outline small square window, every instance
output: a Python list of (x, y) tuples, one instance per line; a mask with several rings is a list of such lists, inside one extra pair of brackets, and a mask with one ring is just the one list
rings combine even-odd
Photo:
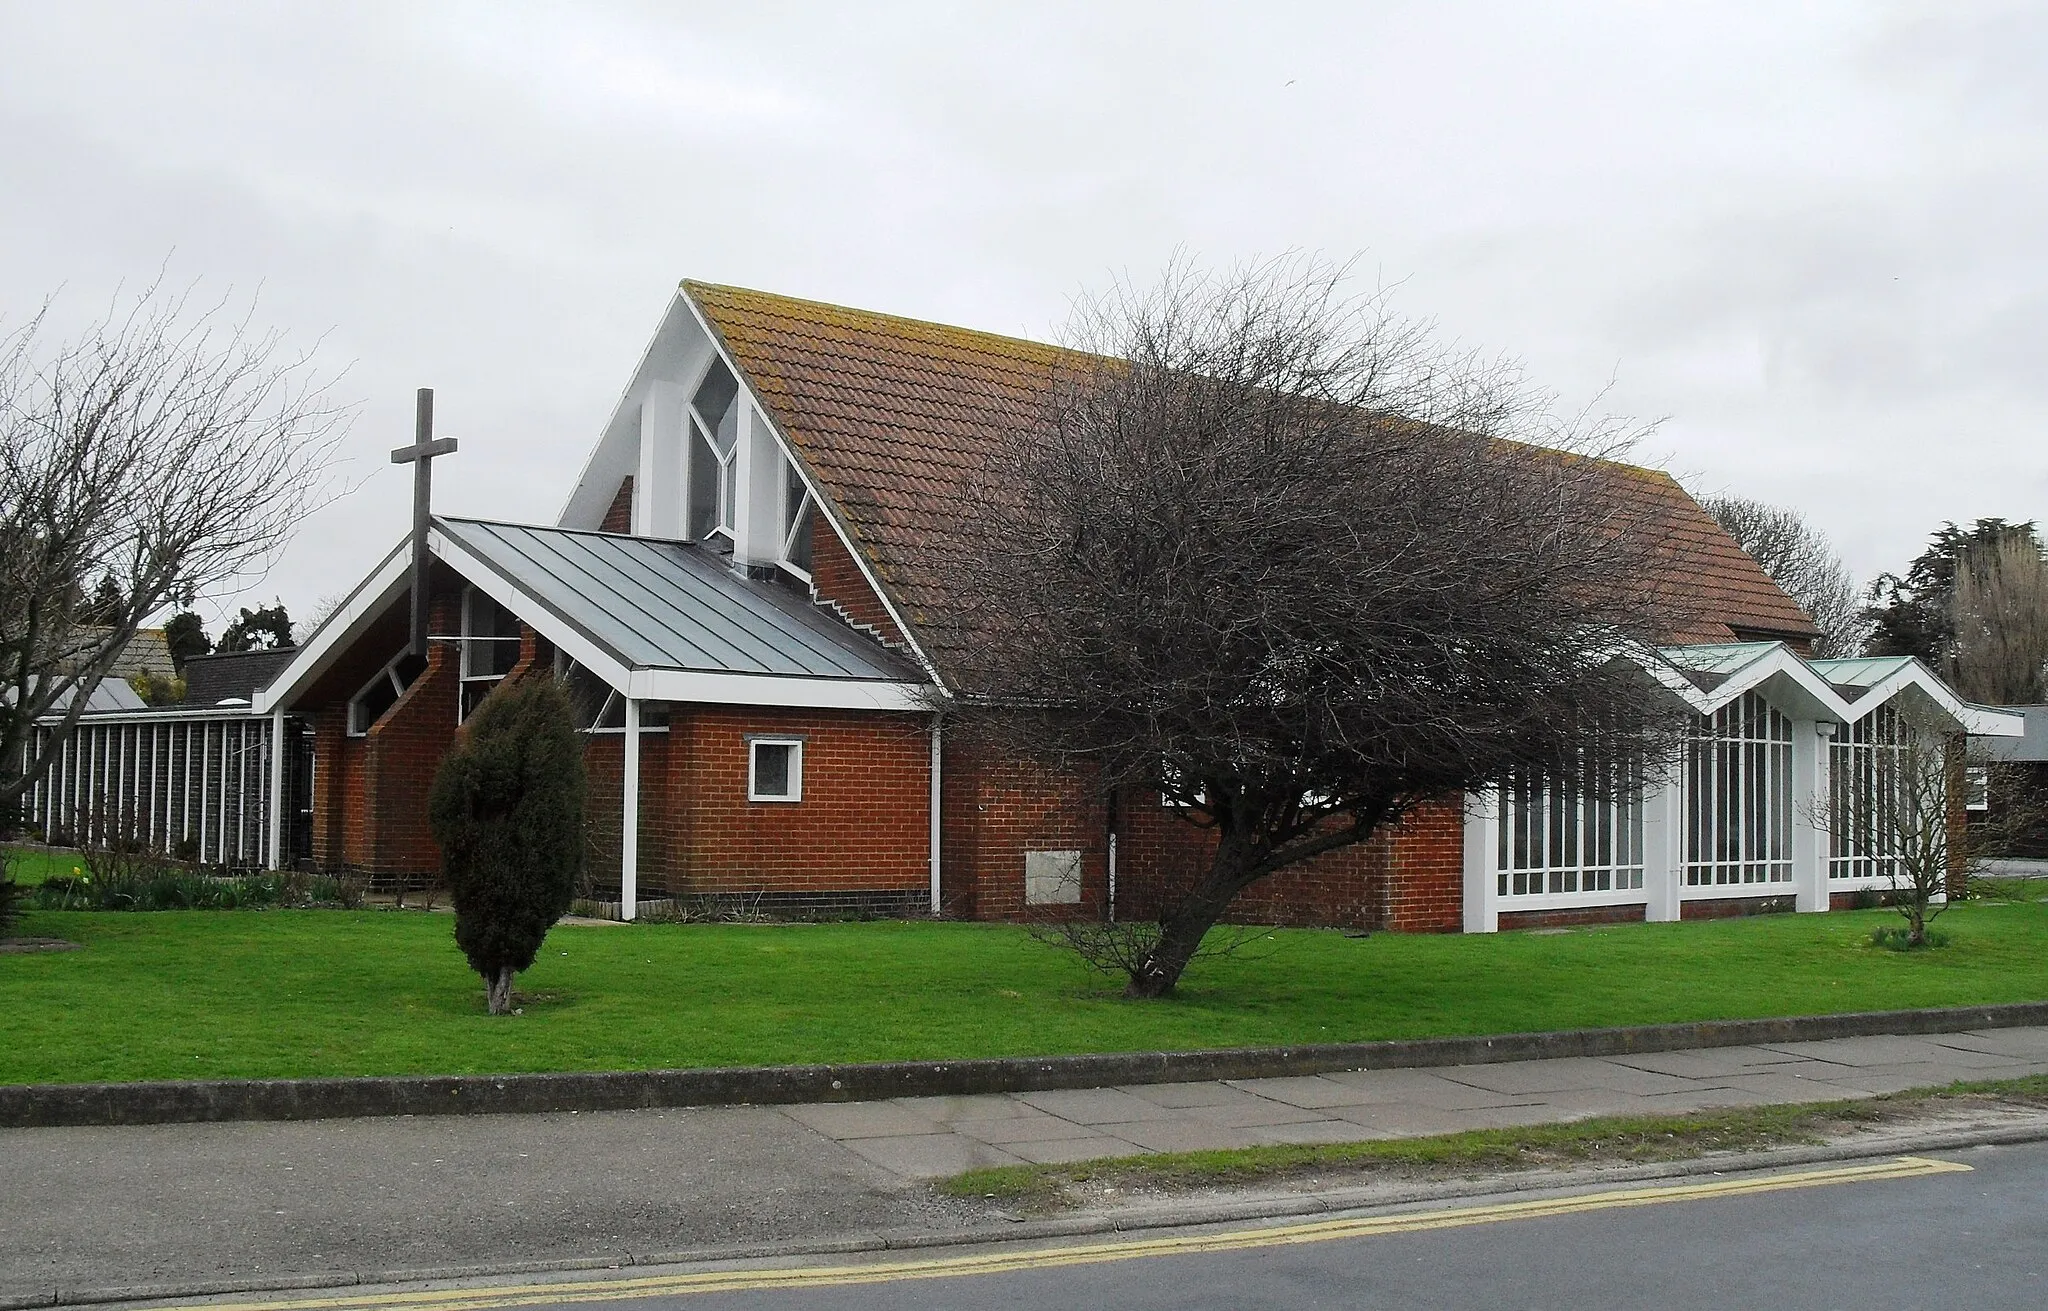
[(800, 740), (757, 739), (750, 743), (749, 801), (797, 802), (801, 800), (802, 744)]

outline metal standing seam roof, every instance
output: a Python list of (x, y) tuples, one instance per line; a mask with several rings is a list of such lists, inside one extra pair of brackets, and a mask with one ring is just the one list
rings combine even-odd
[(436, 516), (435, 524), (447, 537), (629, 668), (894, 682), (925, 681), (908, 662), (776, 584), (745, 579), (702, 549), (674, 541)]

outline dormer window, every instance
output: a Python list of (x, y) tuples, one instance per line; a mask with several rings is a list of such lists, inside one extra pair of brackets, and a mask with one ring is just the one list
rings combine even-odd
[(737, 506), (738, 383), (723, 361), (715, 359), (689, 405), (689, 506), (688, 535), (695, 540), (707, 542), (722, 537), (727, 550), (734, 544)]
[(780, 564), (809, 582), (812, 565), (812, 524), (815, 513), (815, 504), (801, 475), (792, 463), (784, 462), (784, 488)]

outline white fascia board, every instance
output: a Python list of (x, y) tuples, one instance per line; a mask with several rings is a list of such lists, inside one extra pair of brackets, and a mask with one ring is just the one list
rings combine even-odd
[(1917, 688), (1964, 731), (1971, 734), (1991, 736), (2024, 736), (2024, 715), (1965, 702), (1934, 673), (1915, 658), (1865, 692), (1852, 705), (1852, 723), (1911, 688)]
[(250, 713), (258, 715), (289, 707), (288, 702), (320, 676), (394, 599), (409, 585), (410, 541), (409, 534), (315, 631), (281, 672), (264, 688), (253, 693)]
[(430, 531), (429, 540), (434, 554), (472, 585), (520, 619), (616, 691), (629, 696), (629, 668), (617, 655), (606, 649), (574, 625), (545, 606), (456, 542), (437, 525)]
[[(590, 450), (585, 463), (555, 519), (556, 525), (562, 525), (571, 510), (584, 493), (602, 452), (606, 438), (616, 423), (628, 400), (641, 382), (651, 363), (653, 351), (660, 342), (675, 313), (675, 304), (686, 299), (679, 286), (671, 301), (662, 313), (635, 369), (629, 376)], [(638, 473), (636, 464), (631, 471)]]
[(950, 698), (952, 694), (940, 674), (881, 585), (862, 552), (854, 547), (852, 537), (838, 518), (829, 498), (823, 496), (803, 461), (796, 456), (794, 447), (752, 388), (749, 377), (729, 355), (722, 340), (690, 296), (679, 292), (679, 300), (687, 306), (716, 352), (740, 385), (740, 396), (752, 406), (755, 414), (764, 421), (780, 452), (798, 472), (824, 521), (830, 526), (891, 619), (918, 663), (942, 694)]
[(1774, 697), (1766, 693), (1766, 699), (1778, 704), (1787, 699), (1786, 692), (1809, 703), (1798, 707), (1816, 719), (1827, 718), (1851, 722), (1849, 704), (1796, 653), (1783, 643), (1773, 643), (1771, 650), (1745, 665), (1709, 693), (1703, 714), (1709, 714), (1732, 703), (1749, 691), (1760, 690), (1774, 679), (1780, 680)]
[(637, 699), (674, 702), (826, 709), (905, 711), (931, 711), (931, 687), (918, 683), (760, 675), (661, 669), (634, 669), (628, 677), (624, 695)]
[(1674, 663), (1653, 649), (1630, 646), (1616, 651), (1615, 656), (1635, 664), (1695, 713), (1703, 713), (1707, 702), (1707, 695)]
[(2023, 714), (2001, 708), (1981, 706), (1971, 703), (1960, 703), (1959, 720), (1968, 734), (1980, 736), (2024, 737), (2026, 720)]

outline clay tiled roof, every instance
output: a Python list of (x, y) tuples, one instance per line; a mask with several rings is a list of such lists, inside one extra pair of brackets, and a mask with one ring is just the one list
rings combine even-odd
[[(819, 483), (919, 640), (940, 663), (966, 638), (939, 549), (960, 517), (967, 480), (986, 463), (997, 430), (1031, 411), (1065, 351), (1042, 343), (725, 286), (684, 282), (689, 295)], [(1670, 587), (1692, 600), (1692, 614), (1670, 640), (1691, 643), (1761, 635), (1801, 638), (1814, 633), (1812, 622), (1667, 474), (1615, 463), (1616, 495), (1646, 498), (1669, 523)]]

